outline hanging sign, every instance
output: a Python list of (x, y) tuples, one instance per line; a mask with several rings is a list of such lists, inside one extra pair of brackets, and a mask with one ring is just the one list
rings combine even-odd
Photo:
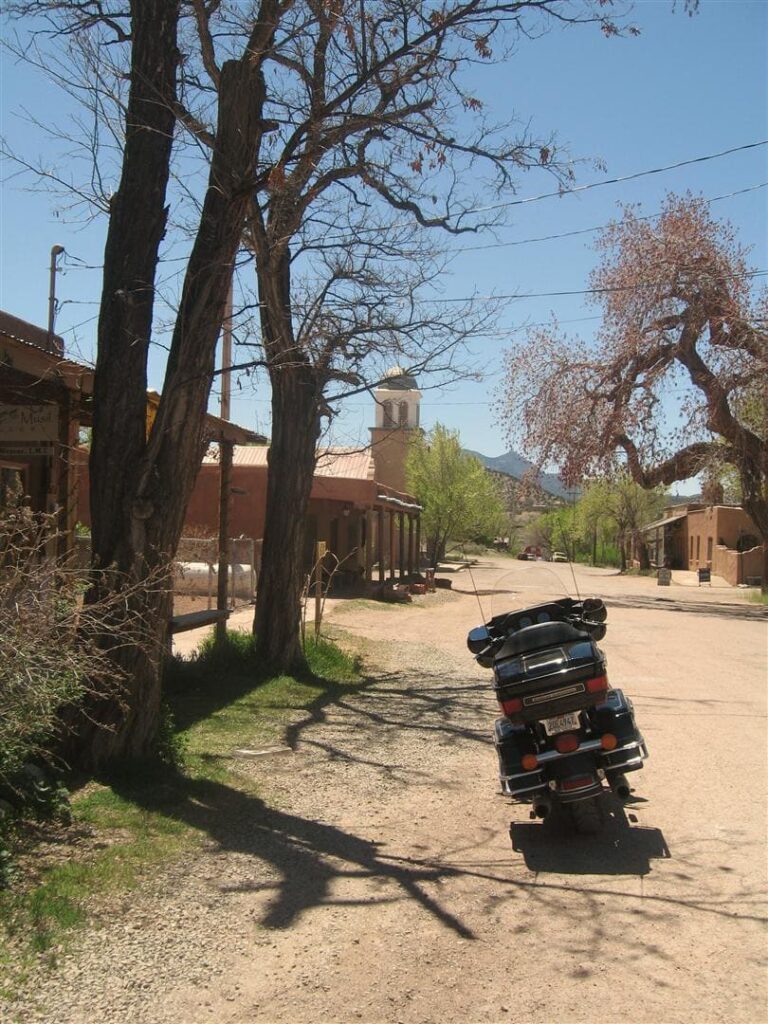
[(29, 442), (40, 444), (51, 443), (57, 440), (59, 435), (58, 406), (54, 404), (42, 404), (38, 405), (0, 405), (0, 446), (16, 445), (20, 443)]

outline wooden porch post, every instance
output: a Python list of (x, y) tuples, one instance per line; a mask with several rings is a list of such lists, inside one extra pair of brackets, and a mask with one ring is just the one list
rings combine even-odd
[(365, 523), (365, 580), (367, 587), (372, 583), (373, 567), (374, 526), (374, 514), (373, 510), (367, 510), (365, 514), (364, 525)]
[[(232, 442), (220, 440), (220, 489), (219, 512), (219, 538), (217, 592), (217, 611), (227, 611), (227, 588), (230, 556), (229, 521), (231, 482), (234, 446)], [(216, 641), (223, 641), (226, 634), (226, 620), (223, 616), (216, 624)]]
[(73, 553), (75, 546), (75, 530), (77, 511), (78, 468), (73, 462), (79, 434), (79, 421), (78, 396), (67, 389), (58, 405), (60, 418), (58, 448), (56, 455), (58, 463), (57, 470), (58, 483), (57, 490), (57, 503), (59, 507), (59, 534), (56, 547), (58, 558), (65, 559)]
[(405, 513), (401, 511), (398, 515), (399, 543), (399, 578), (402, 580), (405, 574)]
[(415, 525), (415, 568), (417, 573), (419, 573), (421, 568), (421, 530), (420, 517), (417, 513)]
[(379, 569), (379, 582), (384, 584), (385, 578), (384, 534), (384, 510), (381, 506), (378, 511), (378, 522), (377, 553)]
[(390, 508), (389, 515), (389, 579), (394, 581), (394, 513)]
[(414, 522), (412, 514), (408, 513), (408, 545), (407, 568), (407, 572), (409, 576), (412, 576), (414, 571)]

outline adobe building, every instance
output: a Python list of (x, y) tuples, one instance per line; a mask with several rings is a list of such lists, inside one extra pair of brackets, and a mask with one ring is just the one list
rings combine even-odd
[[(307, 573), (314, 567), (318, 541), (326, 543), (329, 569), (338, 564), (335, 584), (363, 584), (367, 587), (412, 575), (419, 570), (421, 508), (415, 497), (405, 491), (405, 462), (409, 438), (418, 427), (420, 395), (415, 380), (397, 368), (389, 372), (382, 386), (375, 390), (376, 426), (371, 429), (372, 446), (362, 449), (335, 447), (319, 451), (306, 520), (304, 564)], [(234, 449), (231, 481), (230, 534), (253, 539), (259, 546), (263, 539), (267, 495), (268, 449), (264, 446), (239, 446)], [(187, 510), (185, 531), (189, 535), (215, 536), (219, 476), (218, 453), (212, 452), (204, 460)]]
[(763, 553), (758, 531), (748, 513), (738, 505), (705, 505), (701, 503), (690, 503), (685, 505), (669, 506), (663, 518), (642, 528), (649, 551), (651, 562), (656, 565), (695, 571), (701, 568), (707, 568), (734, 586), (741, 584), (759, 585), (762, 581)]

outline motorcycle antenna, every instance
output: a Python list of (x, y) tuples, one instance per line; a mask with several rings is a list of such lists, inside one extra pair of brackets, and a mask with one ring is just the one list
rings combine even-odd
[(571, 571), (575, 593), (578, 601), (582, 600), (580, 594), (573, 564), (575, 552), (575, 544), (571, 543), (570, 534), (567, 534), (561, 527), (561, 534), (569, 561), (569, 566)]
[(470, 577), (473, 589), (479, 608), (482, 622), (485, 623), (486, 620), (485, 615), (480, 598), (479, 592), (476, 585), (472, 571), (470, 561), (467, 557), (463, 544), (461, 544), (461, 548), (462, 554), (467, 563), (467, 567)]

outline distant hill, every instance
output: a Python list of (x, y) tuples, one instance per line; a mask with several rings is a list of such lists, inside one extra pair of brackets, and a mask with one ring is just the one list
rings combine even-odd
[(539, 486), (542, 490), (563, 500), (572, 500), (579, 492), (567, 488), (556, 474), (542, 473), (535, 474), (535, 468), (533, 464), (512, 450), (502, 455), (495, 457), (489, 457), (478, 452), (467, 450), (466, 453), (479, 459), (486, 467), (506, 474), (518, 480), (522, 479), (526, 473), (534, 472)]

